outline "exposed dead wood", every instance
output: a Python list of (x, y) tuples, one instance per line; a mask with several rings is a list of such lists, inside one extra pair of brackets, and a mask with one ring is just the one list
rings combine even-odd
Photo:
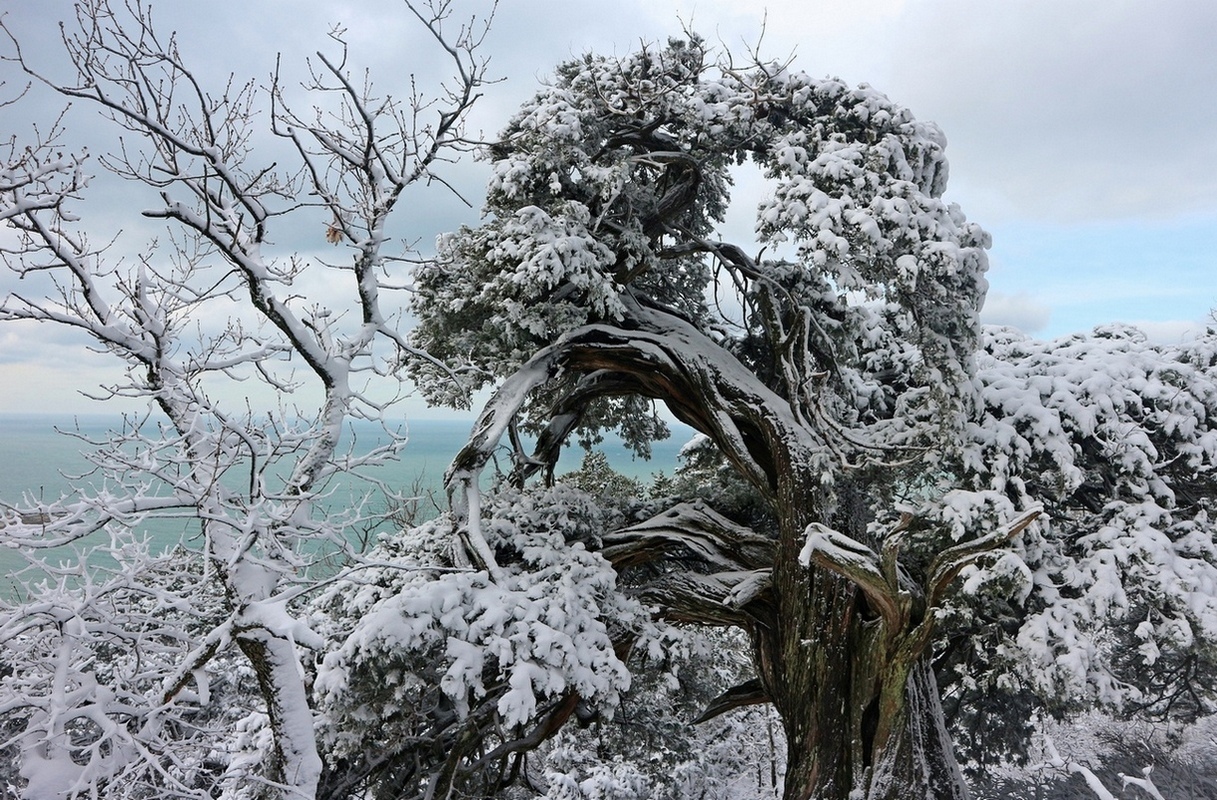
[(714, 699), (697, 718), (693, 720), (693, 724), (700, 724), (737, 708), (768, 703), (770, 699), (768, 694), (759, 678), (755, 678), (731, 688)]
[(690, 503), (681, 503), (643, 522), (604, 536), (602, 554), (619, 569), (678, 555), (696, 558), (719, 568), (742, 570), (762, 568), (771, 564), (775, 550), (775, 542), (723, 516), (701, 501)]

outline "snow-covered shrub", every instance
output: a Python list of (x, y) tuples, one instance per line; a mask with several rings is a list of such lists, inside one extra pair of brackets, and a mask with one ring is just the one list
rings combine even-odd
[(214, 587), (202, 579), (197, 561), (178, 548), (158, 555), (150, 552), (146, 541), (127, 531), (111, 531), (111, 546), (92, 551), (100, 563), (68, 558), (26, 569), (21, 598), (0, 600), (0, 722), (4, 730), (2, 779), (10, 783), (12, 796), (33, 799), (102, 795), (119, 797), (212, 796), (228, 775), (239, 746), (219, 734), (261, 706), (251, 671), (231, 654), (212, 656), (210, 650), (220, 647)]
[[(588, 495), (561, 485), (524, 491), (504, 490), (488, 495), (482, 529), (503, 570), (495, 581), (484, 571), (458, 567), (451, 558), (454, 545), (451, 518), (444, 516), (397, 537), (387, 538), (368, 557), (379, 565), (335, 584), (315, 605), (318, 628), (342, 635), (341, 644), (318, 664), (314, 690), (327, 755), (350, 769), (379, 773), (404, 770), (417, 759), (424, 765), (409, 781), (431, 780), (446, 763), (454, 770), (478, 764), (474, 752), (465, 752), (474, 730), (508, 752), (519, 748), (551, 719), (587, 709), (610, 718), (632, 680), (624, 659), (631, 646), (658, 646), (648, 610), (619, 590), (613, 566), (591, 548), (614, 518)], [(483, 780), (477, 768), (469, 767), (469, 780)]]
[(574, 753), (560, 747), (554, 747), (548, 755), (544, 777), (546, 787), (545, 800), (634, 800), (654, 796), (650, 783), (634, 764), (625, 762), (619, 757), (607, 764), (595, 762), (589, 765), (581, 764), (580, 753)]
[(960, 533), (987, 527), (1007, 509), (1041, 502), (1046, 513), (1003, 553), (968, 569), (962, 576), (940, 639), (939, 664), (948, 689), (947, 703), (964, 743), (977, 742), (968, 752), (975, 759), (987, 747), (1024, 741), (1036, 713), (1062, 716), (1097, 703), (1125, 715), (1188, 720), (1214, 711), (1217, 673), (1217, 543), (1217, 330), (1176, 345), (1158, 345), (1128, 326), (1111, 326), (1043, 343), (1007, 329), (989, 330), (978, 363), (981, 408), (971, 428), (959, 471), (949, 477), (973, 490), (948, 492), (926, 512)]

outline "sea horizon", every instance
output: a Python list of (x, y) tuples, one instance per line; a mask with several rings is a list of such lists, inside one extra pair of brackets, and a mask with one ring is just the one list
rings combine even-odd
[[(99, 413), (75, 414), (32, 412), (0, 412), (0, 502), (11, 503), (25, 492), (41, 493), (48, 500), (69, 489), (73, 482), (84, 480), (91, 467), (82, 454), (92, 446), (84, 439), (102, 440), (108, 430), (122, 424), (123, 415)], [(397, 460), (385, 465), (385, 480), (438, 482), (473, 428), (473, 417), (401, 419), (408, 442)], [(638, 458), (614, 434), (606, 434), (603, 442), (592, 449), (604, 452), (614, 470), (629, 477), (646, 481), (660, 471), (670, 475), (677, 465), (680, 450), (694, 434), (693, 430), (678, 423), (669, 423), (673, 436), (654, 443), (650, 460)], [(583, 449), (574, 444), (567, 448), (559, 462), (558, 473), (577, 469), (583, 457)], [(358, 437), (374, 437), (381, 432), (379, 423), (354, 419), (346, 427)]]
[[(80, 487), (96, 490), (102, 483), (82, 454), (90, 445), (80, 438), (104, 439), (106, 431), (122, 424), (122, 414), (74, 414), (0, 412), (0, 508), (28, 504), (29, 500), (50, 503)], [(373, 468), (374, 477), (402, 495), (421, 497), (419, 522), (447, 506), (443, 488), (444, 473), (473, 428), (473, 419), (420, 419), (403, 422), (409, 438), (398, 459)], [(676, 467), (680, 449), (692, 435), (692, 429), (673, 424), (673, 437), (655, 444), (651, 460), (636, 459), (616, 436), (608, 436), (596, 449), (604, 452), (612, 467), (623, 474), (647, 483), (660, 471), (670, 475)], [(153, 541), (156, 549), (165, 549), (190, 538), (193, 526), (182, 520), (150, 519), (133, 529)], [(8, 584), (28, 562), (21, 548), (0, 548), (0, 583)], [(377, 423), (354, 421), (353, 428), (359, 450), (374, 445), (378, 429)], [(336, 485), (330, 503), (347, 496), (353, 502), (370, 493), (370, 485)], [(584, 451), (576, 446), (567, 449), (558, 466), (558, 474), (579, 468)], [(42, 551), (42, 556), (60, 553), (71, 560), (75, 548)], [(0, 586), (0, 595), (12, 592), (11, 586)]]

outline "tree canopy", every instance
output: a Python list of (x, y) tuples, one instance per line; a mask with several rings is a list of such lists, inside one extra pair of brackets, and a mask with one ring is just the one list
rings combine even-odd
[[(825, 415), (877, 446), (919, 444), (931, 416), (956, 420), (977, 333), (976, 312), (983, 299), (986, 235), (941, 198), (947, 172), (941, 133), (872, 89), (812, 78), (781, 64), (715, 65), (700, 38), (650, 47), (622, 59), (590, 56), (559, 67), (552, 86), (525, 105), (493, 144), (486, 224), (445, 238), (438, 260), (420, 270), (415, 341), (470, 375), (469, 389), (510, 374), (542, 347), (584, 324), (643, 325), (648, 313), (659, 311), (691, 325), (696, 334), (735, 356), (804, 421)], [(759, 247), (790, 252), (790, 258), (757, 259), (714, 235), (729, 200), (732, 168), (749, 161), (762, 170), (772, 190), (756, 213)], [(586, 413), (586, 425), (630, 426), (639, 407)], [(446, 399), (450, 384), (420, 371), (423, 384), (436, 399)]]
[[(940, 655), (961, 716), (977, 723), (971, 704), (984, 708), (997, 697), (1021, 696), (1057, 713), (1093, 704), (1151, 716), (1189, 718), (1212, 711), (1214, 699), (1213, 641), (1217, 628), (1217, 562), (1213, 529), (1217, 448), (1217, 330), (1179, 345), (1155, 345), (1135, 328), (1113, 324), (1090, 333), (1041, 343), (1009, 329), (989, 329), (978, 363), (981, 404), (962, 446), (954, 476), (974, 493), (947, 495), (945, 518), (957, 537), (963, 537), (978, 516), (997, 518), (1031, 502), (1044, 505), (1043, 519), (996, 560), (967, 577), (954, 612), (968, 635), (953, 636)], [(966, 501), (952, 509), (953, 497)]]

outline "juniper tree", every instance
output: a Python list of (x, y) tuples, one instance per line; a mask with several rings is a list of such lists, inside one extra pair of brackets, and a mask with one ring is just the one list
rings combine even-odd
[[(1015, 738), (1035, 713), (1094, 703), (1145, 709), (1207, 709), (1211, 700), (1214, 556), (1210, 521), (1216, 448), (1213, 334), (1178, 348), (1154, 347), (1133, 331), (1100, 332), (1073, 342), (1035, 343), (978, 325), (989, 237), (943, 197), (948, 173), (942, 133), (870, 87), (814, 79), (783, 62), (712, 60), (702, 40), (690, 36), (619, 58), (589, 56), (565, 64), (491, 144), (486, 222), (443, 239), (438, 260), (420, 270), (414, 341), (493, 394), (448, 474), (459, 562), (497, 578), (519, 568), (521, 555), (499, 532), (485, 536), (478, 477), (501, 440), (514, 442), (514, 483), (546, 478), (565, 442), (612, 428), (641, 451), (664, 430), (654, 402), (700, 433), (727, 486), (751, 499), (730, 509), (713, 491), (602, 535), (598, 553), (669, 622), (740, 627), (750, 638), (756, 676), (710, 704), (711, 714), (752, 703), (772, 703), (786, 731), (786, 798), (966, 797), (941, 709), (939, 678), (949, 694), (958, 730), (982, 718), (972, 701), (1010, 697)], [(742, 244), (719, 235), (735, 166), (749, 164), (768, 181), (755, 215), (755, 241)], [(525, 750), (566, 718), (555, 712), (513, 730), (499, 751)], [(463, 401), (421, 361), (417, 377), (438, 403)], [(578, 698), (578, 687), (562, 681), (532, 684), (542, 697)], [(609, 636), (619, 648), (648, 637), (636, 624)], [(521, 447), (517, 426), (536, 432), (535, 448)], [(480, 688), (472, 694), (491, 706), (503, 696)]]
[[(741, 626), (751, 637), (758, 680), (730, 694), (721, 706), (770, 701), (782, 718), (788, 742), (786, 797), (964, 796), (964, 790), (943, 724), (930, 658), (936, 618), (953, 578), (969, 561), (1024, 529), (1034, 514), (1019, 513), (938, 553), (921, 571), (905, 569), (898, 496), (944, 465), (950, 445), (961, 441), (974, 404), (973, 363), (988, 236), (942, 197), (947, 175), (943, 135), (873, 89), (814, 79), (779, 63), (713, 64), (702, 41), (694, 37), (616, 59), (590, 56), (561, 66), (552, 84), (523, 106), (488, 151), (492, 162), (486, 223), (444, 239), (438, 261), (420, 272), (415, 342), (474, 380), (498, 384), (448, 477), (471, 561), (495, 575), (496, 554), (479, 533), (477, 477), (500, 438), (521, 422), (538, 430), (537, 450), (517, 453), (516, 479), (548, 469), (560, 444), (575, 431), (614, 428), (640, 448), (663, 428), (650, 406), (655, 400), (708, 438), (766, 509), (766, 529), (750, 531), (705, 505), (679, 505), (614, 536), (609, 560), (631, 565), (680, 553), (694, 541), (714, 555), (704, 572), (664, 571), (646, 589), (667, 620)], [(770, 189), (757, 210), (758, 253), (718, 237), (735, 166), (749, 161), (765, 175)], [(419, 376), (439, 401), (447, 389), (422, 369)]]

